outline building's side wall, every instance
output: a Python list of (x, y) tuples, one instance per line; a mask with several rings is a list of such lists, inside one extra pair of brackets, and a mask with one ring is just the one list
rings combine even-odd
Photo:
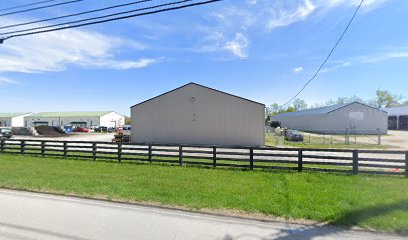
[(11, 127), (12, 122), (11, 118), (5, 117), (1, 117), (0, 120), (0, 127)]
[(11, 119), (12, 123), (11, 124), (12, 127), (24, 127), (26, 126), (25, 119), (25, 118), (30, 116), (34, 114), (25, 114), (27, 115), (23, 115), (15, 117)]
[(54, 117), (49, 117), (41, 118), (29, 116), (24, 118), (26, 123), (27, 123), (27, 127), (33, 127), (33, 122), (48, 122), (49, 127), (50, 126), (64, 126), (69, 125), (73, 122), (86, 122), (87, 126), (88, 127), (100, 125), (100, 117), (60, 117), (62, 118)]
[(125, 117), (116, 113), (117, 112), (112, 112), (110, 113), (105, 115), (101, 117), (101, 126), (112, 127), (119, 127), (124, 125), (125, 123)]
[(357, 129), (359, 134), (377, 134), (376, 128), (380, 130), (381, 134), (387, 134), (387, 113), (361, 104), (355, 103), (327, 114), (321, 114), (301, 116), (281, 116), (277, 115), (272, 117), (272, 120), (281, 122), (282, 127), (304, 131), (310, 131), (328, 133), (342, 133), (342, 130), (351, 129)]
[[(263, 105), (258, 104), (195, 85), (188, 85), (178, 90), (167, 94), (160, 97), (131, 108), (132, 126), (132, 141), (139, 143), (185, 144), (216, 145), (264, 145), (264, 118), (265, 110)], [(194, 101), (190, 100), (194, 97)]]
[(332, 128), (337, 127), (341, 127), (351, 129), (356, 129), (357, 133), (364, 134), (377, 134), (376, 129), (379, 129), (381, 134), (387, 134), (388, 126), (388, 115), (387, 113), (364, 105), (355, 103), (353, 104), (328, 114), (327, 123), (326, 127)]

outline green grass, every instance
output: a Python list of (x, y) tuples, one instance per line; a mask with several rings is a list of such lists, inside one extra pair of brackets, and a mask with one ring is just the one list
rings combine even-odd
[(185, 207), (195, 209), (210, 209), (237, 210), (252, 213), (260, 213), (292, 219), (308, 219), (346, 226), (356, 226), (393, 232), (408, 232), (408, 179), (401, 177), (394, 177), (359, 175), (355, 176), (348, 175), (317, 173), (313, 172), (305, 173), (278, 171), (248, 171), (225, 169), (212, 169), (192, 167), (185, 167), (96, 161), (70, 160), (59, 158), (46, 158), (15, 155), (0, 155), (0, 187), (14, 188), (26, 190), (43, 191), (91, 197), (100, 197), (130, 201), (158, 203), (164, 205)]

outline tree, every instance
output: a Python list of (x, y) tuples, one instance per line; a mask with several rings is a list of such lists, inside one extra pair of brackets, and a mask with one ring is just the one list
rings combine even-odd
[(132, 121), (133, 120), (129, 117), (125, 117), (125, 124), (127, 125), (131, 125)]
[(297, 111), (304, 110), (308, 108), (308, 104), (304, 101), (305, 100), (299, 99), (298, 98), (294, 100), (293, 105), (293, 106), (296, 112)]
[(403, 98), (402, 97), (401, 95), (392, 94), (390, 91), (379, 89), (376, 92), (376, 96), (372, 103), (376, 105), (374, 106), (380, 108), (390, 107), (394, 107), (399, 105), (399, 101)]

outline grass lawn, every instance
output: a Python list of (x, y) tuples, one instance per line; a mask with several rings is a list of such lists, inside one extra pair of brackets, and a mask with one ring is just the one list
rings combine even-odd
[(355, 176), (348, 175), (319, 173), (303, 173), (279, 171), (248, 171), (225, 169), (210, 169), (204, 168), (109, 162), (98, 161), (70, 160), (59, 158), (46, 158), (16, 155), (0, 155), (0, 187), (4, 187), (28, 190), (43, 191), (91, 197), (100, 197), (148, 203), (157, 203), (170, 206), (178, 206), (196, 209), (212, 209), (235, 210), (252, 213), (259, 213), (292, 219), (308, 219), (346, 226), (355, 226), (392, 232), (408, 232), (408, 179), (401, 177), (394, 177), (359, 175)]

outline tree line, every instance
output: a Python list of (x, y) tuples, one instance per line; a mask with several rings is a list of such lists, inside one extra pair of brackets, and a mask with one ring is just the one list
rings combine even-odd
[(267, 107), (266, 110), (267, 121), (269, 121), (270, 117), (276, 114), (287, 112), (292, 112), (314, 108), (329, 106), (339, 104), (345, 104), (354, 102), (358, 102), (362, 103), (378, 108), (384, 108), (404, 106), (408, 106), (408, 100), (404, 101), (403, 100), (404, 97), (402, 95), (394, 94), (387, 90), (378, 89), (375, 94), (375, 98), (368, 100), (364, 100), (356, 96), (346, 97), (340, 97), (336, 99), (331, 99), (325, 102), (312, 105), (307, 104), (303, 99), (296, 98), (291, 104), (286, 106), (281, 106), (277, 103), (274, 103)]

